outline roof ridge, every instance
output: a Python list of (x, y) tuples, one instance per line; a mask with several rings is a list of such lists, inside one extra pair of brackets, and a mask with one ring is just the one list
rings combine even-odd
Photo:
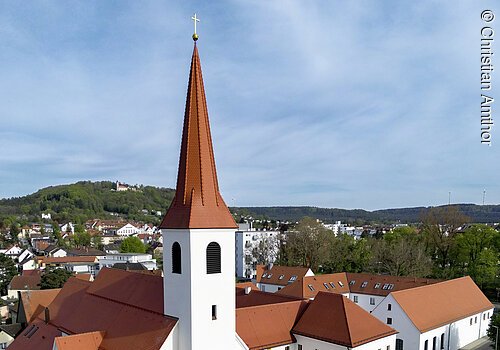
[(350, 345), (352, 346), (353, 344), (352, 340), (350, 323), (348, 318), (348, 314), (346, 311), (346, 305), (345, 305), (347, 297), (345, 297), (341, 294), (334, 294), (330, 293), (328, 294), (336, 295), (340, 295), (342, 302), (342, 307), (344, 315), (344, 317), (347, 329), (347, 333), (349, 338)]
[(440, 281), (435, 283), (432, 283), (421, 286), (405, 289), (394, 291), (393, 290), (390, 294), (396, 295), (403, 294), (405, 293), (403, 292), (409, 292), (423, 288), (429, 287), (432, 286), (438, 286), (438, 285), (451, 283), (458, 280), (466, 279), (468, 278), (472, 280), (469, 275), (465, 275), (467, 276), (463, 276), (447, 280)]

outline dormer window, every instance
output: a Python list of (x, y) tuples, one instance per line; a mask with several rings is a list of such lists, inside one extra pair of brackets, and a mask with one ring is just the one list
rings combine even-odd
[(381, 283), (376, 283), (374, 287), (374, 289), (376, 289), (380, 288)]
[(367, 286), (368, 282), (366, 281), (364, 281), (361, 286), (361, 288), (365, 288)]
[(289, 282), (292, 282), (296, 280), (297, 278), (297, 276), (296, 275), (292, 275), (289, 280)]
[(349, 285), (353, 285), (357, 282), (355, 280), (351, 280), (349, 283)]
[(270, 279), (271, 278), (273, 274), (271, 273), (269, 274), (268, 274), (267, 278)]
[(281, 280), (285, 277), (284, 276), (283, 274), (281, 275), (280, 275), (278, 279)]
[(262, 278), (266, 278), (267, 274), (268, 273), (263, 273)]

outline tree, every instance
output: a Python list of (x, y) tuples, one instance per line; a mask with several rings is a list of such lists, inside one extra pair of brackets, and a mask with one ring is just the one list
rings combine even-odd
[(456, 241), (459, 252), (458, 259), (462, 267), (462, 273), (470, 275), (481, 288), (486, 284), (494, 281), (497, 272), (498, 252), (495, 246), (500, 233), (488, 226), (483, 224), (478, 224), (468, 227), (463, 233), (457, 234)]
[(334, 236), (332, 231), (327, 229), (319, 222), (315, 219), (308, 217), (304, 217), (296, 226), (293, 231), (289, 231), (286, 243), (285, 249), (287, 264), (291, 266), (300, 266), (309, 267), (314, 271), (327, 260), (329, 242)]
[(94, 248), (98, 249), (102, 249), (103, 247), (103, 240), (101, 235), (97, 234), (93, 236), (92, 236), (91, 240), (91, 244)]
[(14, 263), (12, 259), (4, 254), (0, 254), (0, 290), (2, 295), (7, 294), (7, 288), (13, 277), (17, 275), (18, 272)]
[(41, 280), (40, 285), (41, 289), (49, 289), (62, 288), (68, 279), (72, 276), (71, 272), (64, 269), (55, 269), (46, 272), (41, 276)]
[(145, 253), (146, 251), (146, 247), (142, 241), (137, 237), (128, 237), (123, 240), (123, 241), (120, 247), (120, 252), (123, 253)]
[(415, 228), (409, 227), (399, 227), (385, 234), (383, 239), (379, 240), (373, 240), (372, 251), (373, 249), (372, 271), (379, 273), (386, 273), (396, 276), (408, 276), (423, 277), (430, 274), (432, 267), (432, 263), (430, 258), (426, 251), (423, 237), (418, 234)]
[(487, 335), (489, 339), (493, 342), (492, 347), (495, 347), (497, 339), (497, 336), (498, 328), (495, 327), (500, 327), (500, 313), (493, 313), (493, 314), (490, 321), (489, 326), (487, 330)]
[(444, 207), (435, 207), (428, 210), (422, 214), (422, 231), (425, 237), (425, 242), (426, 248), (433, 260), (435, 265), (434, 273), (435, 277), (448, 278), (454, 277), (457, 260), (457, 253), (455, 238), (458, 228), (469, 222), (470, 218), (461, 213), (457, 206), (446, 206)]
[(328, 242), (330, 243), (327, 262), (323, 264), (322, 272), (328, 273), (343, 272), (364, 272), (371, 259), (371, 250), (367, 239), (361, 239), (357, 240), (352, 236), (346, 234), (342, 234), (334, 237)]
[(257, 264), (267, 265), (270, 263), (274, 263), (278, 257), (280, 245), (279, 238), (276, 236), (270, 236), (263, 232), (262, 235), (263, 235), (262, 239), (258, 243), (258, 244), (252, 247), (250, 252), (254, 262)]
[(76, 248), (80, 248), (89, 247), (91, 246), (91, 235), (86, 232), (78, 232), (74, 234), (73, 239), (74, 244)]

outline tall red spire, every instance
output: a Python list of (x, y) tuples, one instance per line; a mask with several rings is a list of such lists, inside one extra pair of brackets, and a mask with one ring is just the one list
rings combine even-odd
[(200, 61), (197, 48), (195, 43), (191, 64), (189, 81), (186, 104), (182, 139), (176, 191), (175, 196), (160, 226), (165, 229), (204, 228), (237, 228), (235, 222), (220, 194), (219, 190), (212, 144), (206, 99), (205, 94)]

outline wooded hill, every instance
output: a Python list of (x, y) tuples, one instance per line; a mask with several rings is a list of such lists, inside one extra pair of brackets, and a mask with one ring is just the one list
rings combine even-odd
[(89, 219), (98, 218), (111, 218), (118, 215), (126, 219), (157, 223), (161, 220), (161, 216), (155, 213), (159, 211), (164, 214), (174, 195), (174, 190), (149, 186), (137, 186), (136, 190), (122, 191), (115, 191), (113, 182), (105, 181), (97, 182), (84, 181), (73, 184), (47, 187), (27, 196), (0, 200), (0, 216), (22, 216), (32, 220), (36, 217), (40, 219), (42, 213), (50, 213), (53, 220), (60, 222), (72, 221), (81, 223)]
[[(72, 221), (81, 223), (89, 219), (98, 218), (111, 218), (118, 215), (126, 219), (155, 223), (159, 223), (162, 217), (155, 213), (159, 211), (164, 214), (174, 196), (174, 189), (138, 185), (135, 191), (114, 191), (114, 183), (109, 181), (91, 182), (87, 180), (73, 184), (47, 187), (27, 196), (0, 200), (0, 217), (22, 217), (28, 220), (40, 219), (42, 213), (51, 213), (53, 220), (60, 222)], [(419, 222), (421, 213), (428, 208), (422, 207), (368, 211), (360, 209), (351, 210), (331, 208), (322, 208), (301, 206), (299, 207), (243, 207), (231, 208), (231, 211), (239, 215), (250, 215), (256, 218), (261, 218), (271, 220), (280, 220), (297, 221), (306, 216), (316, 218), (328, 223), (340, 221), (352, 224), (377, 223), (392, 223), (396, 222), (409, 223)], [(461, 212), (471, 218), (473, 222), (491, 223), (500, 221), (500, 205), (489, 205), (481, 206), (470, 204), (457, 204)]]

